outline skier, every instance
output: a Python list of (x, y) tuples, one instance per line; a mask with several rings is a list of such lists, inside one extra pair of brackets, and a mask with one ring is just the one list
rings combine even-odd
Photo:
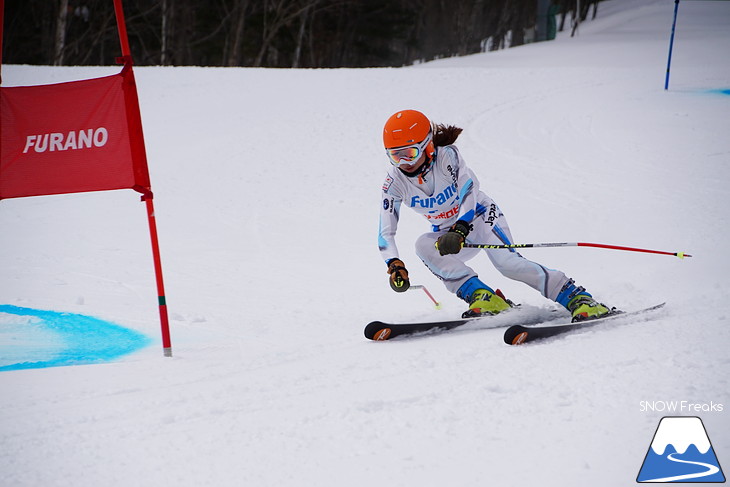
[[(381, 254), (388, 268), (390, 287), (397, 292), (405, 292), (410, 286), (408, 272), (399, 255), (395, 240), (401, 206), (405, 205), (426, 218), (432, 226), (431, 231), (420, 236), (415, 243), (416, 254), (431, 271), (442, 280), (446, 288), (468, 303), (469, 308), (462, 316), (469, 317), (496, 314), (510, 308), (511, 302), (480, 280), (476, 272), (465, 263), (481, 250), (461, 247), (467, 241), (488, 244), (512, 244), (512, 237), (506, 218), (494, 201), (480, 190), (477, 177), (466, 164), (454, 143), (462, 131), (459, 127), (433, 124), (421, 111), (404, 110), (395, 113), (386, 122), (383, 132), (384, 147), (392, 165), (383, 184), (378, 243)], [(564, 306), (572, 315), (572, 321), (592, 319), (611, 313), (608, 307), (595, 301), (589, 293), (560, 271), (550, 269), (526, 259), (513, 249), (486, 249), (486, 253), (495, 268), (506, 277), (526, 283), (546, 297)]]

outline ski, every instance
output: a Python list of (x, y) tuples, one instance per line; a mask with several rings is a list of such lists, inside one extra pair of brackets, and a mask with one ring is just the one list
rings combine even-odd
[(532, 326), (514, 325), (509, 327), (504, 334), (504, 341), (509, 345), (519, 345), (528, 342), (543, 339), (560, 335), (574, 331), (589, 328), (619, 318), (629, 317), (644, 314), (662, 308), (666, 303), (661, 303), (650, 307), (630, 312), (624, 312), (618, 311), (603, 317), (586, 321), (543, 326)]
[[(480, 329), (503, 328), (510, 326), (518, 320), (505, 319), (515, 313), (516, 317), (525, 309), (519, 305), (498, 315), (490, 315), (478, 317), (449, 320), (426, 322), (400, 323), (391, 323), (380, 321), (374, 321), (365, 326), (364, 333), (365, 337), (371, 340), (378, 341), (388, 340), (399, 336), (410, 335), (435, 334), (450, 330), (471, 323), (480, 322), (486, 325), (479, 325)], [(546, 317), (542, 309), (543, 315), (522, 321), (536, 323), (549, 322), (564, 316), (559, 310), (549, 310), (549, 314), (555, 314), (555, 318)]]

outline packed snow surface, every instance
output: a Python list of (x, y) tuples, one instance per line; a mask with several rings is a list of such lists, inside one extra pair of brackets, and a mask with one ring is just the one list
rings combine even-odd
[[(0, 473), (6, 486), (445, 486), (612, 486), (633, 484), (661, 416), (701, 416), (721, 465), (730, 464), (730, 282), (730, 95), (730, 2), (690, 1), (680, 3), (669, 90), (663, 90), (674, 1), (602, 1), (598, 18), (550, 42), (396, 69), (305, 70), (135, 67), (162, 253), (174, 357), (162, 357), (155, 283), (144, 204), (132, 190), (4, 200), (0, 204), (0, 305), (89, 315), (146, 335), (153, 343), (135, 353), (104, 363), (0, 372)], [(517, 242), (594, 242), (690, 253), (689, 259), (587, 248), (525, 249), (522, 255), (567, 273), (604, 303), (629, 310), (667, 301), (666, 307), (648, 320), (618, 323), (519, 348), (502, 343), (502, 329), (466, 329), (439, 335), (380, 343), (365, 340), (361, 330), (371, 320), (429, 320), (459, 316), (465, 307), (416, 258), (411, 242), (430, 226), (404, 208), (397, 240), (413, 283), (425, 285), (444, 305), (438, 312), (421, 290), (392, 293), (376, 243), (381, 186), (388, 163), (381, 145), (382, 124), (396, 109), (421, 109), (434, 120), (465, 128), (457, 143), (487, 193), (501, 205)], [(51, 83), (114, 74), (119, 68), (3, 66), (3, 86)], [(522, 304), (527, 314), (544, 313), (557, 307), (527, 286), (500, 276), (483, 255), (471, 261), (484, 281)], [(13, 327), (19, 346), (40, 336), (25, 337), (17, 315), (0, 314), (0, 327)]]

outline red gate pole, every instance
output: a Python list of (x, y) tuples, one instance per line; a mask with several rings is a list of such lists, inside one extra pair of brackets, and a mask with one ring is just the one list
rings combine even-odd
[(117, 23), (118, 31), (120, 39), (121, 48), (122, 52), (122, 56), (130, 56), (131, 58), (131, 53), (129, 45), (124, 14), (122, 4), (122, 0), (114, 0), (114, 5)]
[[(164, 287), (161, 261), (152, 192), (149, 190), (144, 190), (140, 188), (133, 188), (143, 193), (142, 200), (146, 205), (152, 248), (156, 280), (161, 328), (163, 351), (165, 357), (172, 357), (172, 351), (168, 317)], [(126, 26), (122, 4), (122, 0), (114, 0), (114, 5), (124, 65), (124, 69), (132, 70), (132, 58), (128, 40)], [(138, 107), (136, 112), (139, 113)]]
[(172, 350), (167, 309), (162, 270), (156, 223), (152, 193), (142, 196), (142, 199), (146, 204), (153, 254), (157, 288), (158, 292), (158, 301), (161, 327), (163, 351), (165, 357), (172, 357)]

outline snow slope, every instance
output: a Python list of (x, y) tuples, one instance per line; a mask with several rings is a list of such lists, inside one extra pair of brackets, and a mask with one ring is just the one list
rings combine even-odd
[[(0, 372), (0, 469), (3, 486), (389, 485), (615, 486), (633, 484), (662, 415), (701, 415), (721, 464), (730, 464), (729, 309), (730, 96), (721, 91), (730, 89), (730, 2), (681, 2), (669, 92), (662, 89), (674, 2), (613, 0), (575, 38), (398, 69), (302, 70), (184, 68), (136, 68), (172, 324), (173, 358), (162, 357), (149, 238), (144, 208), (135, 192), (125, 191), (5, 200), (0, 205), (0, 304), (85, 314), (114, 322), (151, 337), (154, 343), (136, 354), (104, 364)], [(379, 140), (382, 123), (400, 108), (419, 108), (435, 120), (464, 127), (458, 147), (509, 219), (514, 236), (519, 242), (588, 241), (692, 253), (692, 260), (584, 248), (524, 250), (526, 257), (565, 271), (604, 302), (627, 309), (668, 301), (665, 309), (651, 321), (607, 327), (521, 348), (503, 345), (501, 330), (465, 330), (437, 336), (375, 344), (362, 338), (362, 327), (373, 319), (406, 320), (459, 316), (464, 307), (419, 263), (410, 242), (429, 227), (410, 212), (403, 215), (398, 241), (413, 282), (424, 284), (445, 306), (436, 312), (422, 292), (392, 293), (376, 245), (379, 193), (387, 163)], [(82, 68), (3, 66), (5, 86), (64, 81), (114, 73), (118, 67)], [(524, 285), (502, 278), (482, 255), (473, 261), (484, 280), (537, 313), (553, 305)], [(675, 401), (700, 405), (699, 410), (648, 411), (642, 402)], [(702, 410), (709, 403), (724, 405), (724, 410)]]

